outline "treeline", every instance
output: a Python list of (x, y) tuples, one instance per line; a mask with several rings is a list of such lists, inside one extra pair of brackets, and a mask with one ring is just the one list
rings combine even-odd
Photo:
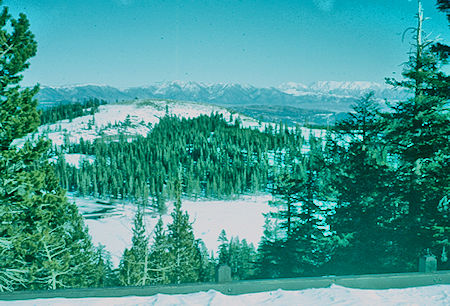
[(56, 149), (69, 153), (78, 153), (94, 156), (94, 163), (84, 162), (78, 166), (69, 166), (64, 161), (64, 154), (60, 154), (56, 169), (63, 187), (82, 195), (90, 195), (117, 198), (126, 198), (145, 203), (151, 197), (159, 206), (167, 199), (175, 197), (174, 183), (180, 167), (183, 181), (183, 193), (190, 197), (208, 197), (221, 198), (247, 192), (266, 191), (273, 180), (273, 165), (280, 165), (290, 153), (300, 150), (304, 141), (299, 130), (289, 130), (282, 125), (275, 129), (271, 127), (264, 132), (240, 127), (239, 124), (229, 125), (220, 113), (189, 119), (165, 116), (154, 127), (147, 137), (139, 137), (131, 142), (120, 136), (117, 142), (100, 139), (90, 142), (81, 140), (79, 144), (74, 144)]
[(105, 101), (94, 98), (83, 102), (69, 103), (64, 103), (41, 110), (40, 119), (40, 124), (45, 124), (54, 123), (61, 120), (67, 119), (71, 120), (78, 117), (88, 115), (92, 115), (99, 111), (98, 110), (99, 106), (108, 103)]

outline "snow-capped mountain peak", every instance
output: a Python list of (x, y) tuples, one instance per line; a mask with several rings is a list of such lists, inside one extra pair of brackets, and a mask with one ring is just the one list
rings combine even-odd
[(314, 83), (310, 87), (310, 89), (320, 91), (329, 91), (352, 90), (357, 91), (368, 90), (378, 90), (387, 88), (386, 85), (374, 82), (360, 81), (319, 81)]

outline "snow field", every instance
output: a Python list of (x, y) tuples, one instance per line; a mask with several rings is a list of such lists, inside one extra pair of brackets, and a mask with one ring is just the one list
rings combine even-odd
[(143, 297), (99, 298), (84, 298), (68, 299), (64, 298), (40, 299), (25, 301), (14, 301), (0, 302), (0, 305), (34, 305), (38, 306), (51, 305), (84, 305), (88, 306), (99, 305), (121, 305), (125, 306), (138, 305), (208, 305), (222, 306), (273, 305), (384, 305), (412, 305), (445, 306), (450, 305), (450, 285), (438, 285), (400, 289), (372, 290), (352, 289), (334, 285), (328, 288), (309, 289), (294, 291), (279, 290), (266, 292), (229, 296), (213, 290), (189, 294), (179, 294), (175, 295), (159, 294), (153, 296)]
[[(244, 196), (235, 200), (183, 200), (182, 209), (188, 212), (193, 228), (194, 234), (197, 239), (202, 239), (209, 251), (217, 252), (219, 244), (218, 237), (223, 228), (226, 232), (229, 239), (238, 235), (240, 240), (246, 239), (248, 243), (253, 243), (256, 249), (263, 234), (264, 218), (263, 213), (275, 210), (267, 204), (272, 198), (270, 194), (254, 196)], [(69, 201), (75, 202), (83, 215), (94, 245), (103, 244), (110, 253), (113, 266), (117, 267), (125, 249), (131, 247), (132, 230), (134, 217), (137, 208), (134, 204), (118, 201), (111, 205), (107, 205), (96, 203), (96, 199), (88, 199), (75, 197), (69, 194)], [(153, 232), (159, 217), (149, 209), (145, 215), (145, 223), (148, 235), (153, 238)], [(167, 202), (167, 213), (162, 218), (165, 226), (172, 221), (170, 214), (173, 209), (173, 202)]]
[(69, 166), (79, 167), (83, 161), (86, 161), (91, 164), (95, 161), (95, 156), (85, 155), (87, 154), (73, 153), (69, 153), (71, 154), (66, 154), (65, 153), (64, 158), (67, 164), (71, 165)]

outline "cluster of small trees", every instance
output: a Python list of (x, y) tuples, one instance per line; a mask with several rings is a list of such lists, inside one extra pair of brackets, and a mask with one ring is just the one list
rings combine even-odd
[(208, 253), (201, 241), (195, 239), (189, 217), (181, 208), (181, 181), (177, 179), (176, 186), (178, 190), (173, 213), (171, 213), (172, 221), (167, 227), (167, 232), (164, 228), (162, 220), (160, 218), (154, 232), (153, 243), (149, 246), (149, 239), (145, 229), (143, 217), (143, 209), (136, 213), (134, 226), (133, 230), (132, 247), (124, 252), (118, 271), (119, 283), (124, 286), (139, 285), (162, 284), (172, 283), (177, 284), (189, 282), (210, 281), (210, 272), (211, 266)]
[(43, 109), (40, 115), (40, 124), (49, 124), (54, 123), (61, 120), (68, 119), (71, 121), (75, 118), (82, 116), (89, 115), (93, 115), (97, 112), (100, 105), (106, 104), (106, 100), (101, 100), (94, 98), (83, 102), (69, 103), (61, 103), (58, 105)]
[(224, 264), (231, 266), (233, 279), (248, 279), (254, 277), (254, 265), (256, 258), (256, 251), (252, 244), (248, 244), (245, 240), (240, 241), (236, 238), (228, 239), (224, 230), (219, 237), (220, 245), (217, 260), (212, 252), (210, 255), (202, 240), (194, 238), (192, 226), (187, 213), (182, 211), (181, 192), (181, 176), (175, 183), (177, 192), (173, 210), (171, 214), (172, 222), (165, 227), (161, 218), (155, 226), (151, 240), (145, 225), (145, 207), (140, 205), (135, 215), (133, 230), (132, 246), (124, 251), (119, 267), (112, 271), (110, 263), (104, 271), (105, 285), (128, 286), (136, 286), (201, 282), (209, 282), (214, 280), (216, 266)]

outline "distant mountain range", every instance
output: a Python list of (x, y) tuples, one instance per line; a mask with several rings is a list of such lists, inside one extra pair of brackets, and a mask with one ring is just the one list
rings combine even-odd
[(37, 97), (42, 107), (60, 103), (80, 101), (90, 98), (97, 98), (111, 102), (127, 100), (155, 98), (188, 101), (202, 102), (229, 107), (241, 112), (268, 120), (283, 120), (289, 123), (303, 123), (308, 122), (316, 124), (322, 124), (332, 122), (336, 119), (337, 114), (350, 111), (353, 103), (363, 95), (371, 91), (375, 92), (375, 97), (380, 100), (386, 99), (391, 100), (405, 99), (407, 92), (392, 89), (380, 84), (371, 82), (338, 82), (332, 81), (316, 82), (310, 85), (306, 85), (292, 82), (283, 84), (277, 87), (263, 88), (233, 83), (222, 83), (208, 84), (196, 82), (188, 82), (174, 81), (170, 82), (155, 83), (149, 86), (135, 87), (122, 90), (109, 86), (99, 85), (82, 85), (55, 87), (43, 86)]

